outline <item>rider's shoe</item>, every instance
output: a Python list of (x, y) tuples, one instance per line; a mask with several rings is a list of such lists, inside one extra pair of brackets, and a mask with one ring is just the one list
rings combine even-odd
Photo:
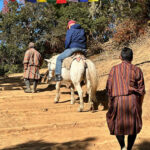
[(55, 81), (62, 81), (62, 79), (61, 75), (56, 75), (55, 77)]

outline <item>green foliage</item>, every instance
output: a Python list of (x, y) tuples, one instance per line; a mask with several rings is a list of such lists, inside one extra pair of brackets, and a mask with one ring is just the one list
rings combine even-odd
[[(93, 48), (93, 42), (96, 46), (98, 43), (103, 41), (104, 36), (109, 29), (111, 33), (114, 33), (110, 30), (116, 30), (113, 27), (113, 29), (108, 26), (111, 23), (117, 26), (125, 20), (128, 19), (134, 20), (135, 23), (137, 19), (138, 20), (146, 20), (150, 15), (150, 7), (149, 9), (150, 0), (134, 0), (130, 1), (118, 0), (113, 0), (113, 2), (110, 0), (101, 0), (96, 3), (76, 3), (70, 2), (66, 4), (62, 5), (57, 5), (46, 3), (26, 3), (25, 7), (20, 5), (16, 2), (9, 2), (9, 12), (5, 14), (0, 13), (0, 65), (0, 74), (7, 72), (17, 72), (22, 71), (22, 63), (25, 51), (27, 50), (28, 42), (32, 41), (36, 43), (36, 49), (42, 54), (43, 58), (48, 58), (55, 53), (62, 52), (64, 49), (64, 45), (67, 23), (71, 19), (76, 20), (85, 30), (87, 34), (88, 43), (88, 47), (93, 51), (98, 51)], [(120, 29), (124, 32), (119, 32), (120, 37), (124, 37), (120, 34), (127, 32), (123, 29)], [(135, 28), (134, 26), (130, 26), (130, 30), (133, 32)], [(134, 39), (139, 34), (135, 34)], [(129, 43), (130, 39), (131, 38), (127, 38)], [(138, 22), (138, 27), (141, 26)], [(93, 35), (96, 34), (96, 37)]]

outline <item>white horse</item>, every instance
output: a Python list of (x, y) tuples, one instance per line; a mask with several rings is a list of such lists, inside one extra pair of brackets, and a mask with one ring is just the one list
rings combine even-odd
[[(62, 68), (61, 74), (64, 81), (67, 81), (71, 83), (71, 104), (75, 104), (74, 89), (75, 87), (77, 91), (80, 99), (80, 106), (78, 110), (80, 112), (82, 112), (84, 108), (83, 95), (83, 91), (80, 84), (81, 83), (84, 79), (87, 86), (87, 92), (89, 96), (88, 101), (90, 105), (90, 109), (93, 109), (93, 102), (96, 102), (96, 96), (97, 84), (98, 84), (97, 80), (96, 69), (94, 64), (91, 60), (87, 59), (85, 60), (81, 59), (80, 61), (77, 61), (75, 58), (72, 62), (70, 70), (66, 69), (67, 68)], [(57, 58), (60, 55), (55, 55), (57, 56), (54, 56), (50, 59), (45, 59), (48, 63), (49, 76), (49, 80), (51, 80), (55, 73), (56, 62)], [(61, 81), (57, 81), (56, 84), (56, 96), (54, 102), (57, 103), (59, 102), (60, 96), (60, 89)], [(81, 56), (80, 54), (77, 54), (77, 56), (79, 55), (79, 57)]]

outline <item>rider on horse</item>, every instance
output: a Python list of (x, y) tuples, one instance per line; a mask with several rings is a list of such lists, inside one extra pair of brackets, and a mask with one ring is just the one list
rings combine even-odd
[(80, 25), (75, 22), (74, 20), (70, 20), (68, 23), (67, 29), (68, 29), (66, 34), (65, 47), (66, 50), (59, 55), (56, 62), (55, 76), (55, 80), (57, 81), (61, 81), (62, 80), (61, 73), (62, 61), (66, 58), (70, 56), (75, 52), (78, 52), (79, 51), (83, 53), (86, 53), (86, 37), (84, 29), (82, 29)]

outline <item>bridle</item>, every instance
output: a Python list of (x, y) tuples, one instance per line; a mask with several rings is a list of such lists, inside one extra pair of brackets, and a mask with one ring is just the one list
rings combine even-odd
[[(56, 63), (49, 62), (48, 67), (49, 72), (48, 77), (50, 80), (53, 76), (53, 73), (51, 72), (55, 71), (51, 69), (51, 64), (55, 64)], [(51, 75), (51, 76), (50, 77), (50, 75)]]

